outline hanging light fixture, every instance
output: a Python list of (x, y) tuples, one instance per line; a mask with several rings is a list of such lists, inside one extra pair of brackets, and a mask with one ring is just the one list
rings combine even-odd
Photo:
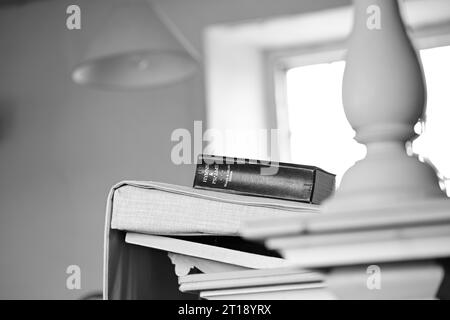
[(153, 5), (146, 0), (123, 0), (117, 2), (103, 28), (90, 45), (82, 62), (73, 69), (72, 76), (73, 81), (79, 84), (108, 89), (124, 89), (153, 87), (170, 83), (181, 80), (192, 74), (197, 66), (197, 62), (182, 44), (183, 40), (173, 25), (169, 25), (167, 19), (163, 21)]

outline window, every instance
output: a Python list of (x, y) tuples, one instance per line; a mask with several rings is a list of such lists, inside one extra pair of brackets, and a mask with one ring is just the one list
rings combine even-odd
[[(365, 156), (365, 146), (358, 143), (352, 139), (355, 133), (347, 121), (343, 109), (341, 97), (342, 80), (345, 64), (344, 60), (335, 62), (309, 65), (290, 68), (286, 74), (286, 80), (288, 123), (290, 134), (290, 146), (291, 162), (316, 165), (337, 174), (338, 184), (342, 177), (343, 173), (358, 160)], [(450, 94), (448, 87), (450, 80), (450, 46), (420, 50), (427, 85), (428, 99), (425, 126), (416, 126), (417, 131), (422, 132), (421, 136), (413, 141), (411, 150), (423, 159), (428, 159), (438, 170), (445, 183), (448, 195), (450, 195)]]

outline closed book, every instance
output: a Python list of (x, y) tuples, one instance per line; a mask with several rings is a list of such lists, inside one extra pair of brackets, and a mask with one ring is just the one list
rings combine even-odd
[(209, 290), (200, 292), (200, 298), (210, 300), (279, 300), (333, 300), (337, 298), (327, 289), (325, 284), (321, 283), (302, 283), (298, 284), (277, 285), (265, 286), (261, 286), (238, 288), (219, 290)]
[(193, 187), (198, 188), (248, 195), (268, 197), (296, 201), (319, 204), (333, 193), (335, 186), (335, 175), (327, 172), (317, 167), (295, 164), (274, 162), (270, 163), (258, 160), (207, 155), (201, 155), (198, 159)]
[(244, 221), (262, 218), (297, 217), (311, 215), (319, 210), (318, 205), (283, 200), (215, 192), (187, 187), (154, 182), (132, 181), (126, 181), (116, 185), (110, 193), (111, 201), (107, 209), (112, 229), (141, 233), (167, 235), (202, 235), (207, 234), (236, 236)]
[(189, 274), (178, 278), (180, 291), (185, 292), (197, 292), (209, 290), (219, 290), (235, 288), (245, 288), (280, 285), (321, 283), (326, 279), (324, 274), (291, 267), (292, 268), (279, 268), (254, 270), (252, 269), (236, 271), (213, 273), (207, 273)]

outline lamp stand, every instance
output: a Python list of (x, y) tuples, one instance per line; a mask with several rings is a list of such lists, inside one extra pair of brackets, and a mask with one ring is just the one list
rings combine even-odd
[(420, 61), (408, 37), (400, 15), (397, 0), (354, 0), (355, 20), (348, 48), (343, 84), (343, 102), (347, 119), (356, 132), (356, 140), (367, 146), (367, 156), (348, 170), (343, 177), (341, 184), (334, 196), (324, 203), (324, 210), (332, 212), (345, 211), (352, 209), (384, 207), (388, 204), (409, 203), (433, 198), (443, 199), (444, 195), (439, 186), (438, 176), (432, 166), (406, 154), (405, 143), (415, 136), (414, 126), (424, 115), (426, 100), (426, 90)]

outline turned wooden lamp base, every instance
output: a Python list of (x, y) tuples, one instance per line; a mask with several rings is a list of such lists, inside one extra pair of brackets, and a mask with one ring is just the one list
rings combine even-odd
[(367, 157), (358, 162), (346, 172), (336, 193), (323, 206), (325, 211), (336, 212), (368, 208), (373, 209), (412, 202), (444, 199), (444, 194), (440, 189), (437, 175), (432, 166), (406, 154), (405, 142), (415, 137), (413, 129), (418, 120), (424, 118), (426, 101), (426, 90), (419, 58), (409, 39), (402, 21), (398, 4), (396, 0), (354, 0), (354, 26), (349, 41), (343, 83), (343, 103), (346, 116), (356, 133), (355, 139), (367, 146)]
[(373, 146), (368, 145), (368, 153), (366, 158), (359, 161), (345, 173), (340, 186), (333, 197), (323, 204), (324, 211), (337, 212), (358, 209), (383, 207), (431, 199), (444, 199), (445, 195), (439, 186), (439, 181), (435, 171), (429, 164), (421, 162), (415, 157), (406, 155), (403, 144), (397, 143), (381, 143)]

